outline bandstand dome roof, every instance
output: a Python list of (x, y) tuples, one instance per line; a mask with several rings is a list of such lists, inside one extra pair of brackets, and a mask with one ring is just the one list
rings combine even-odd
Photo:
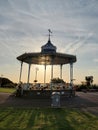
[(56, 53), (56, 46), (55, 46), (51, 43), (50, 38), (47, 43), (41, 47), (41, 52), (44, 53), (51, 53), (49, 52), (53, 53)]
[(25, 53), (17, 57), (18, 60), (29, 64), (33, 64), (46, 65), (60, 65), (72, 63), (76, 62), (76, 56), (74, 55), (72, 55), (64, 53), (56, 52), (56, 48), (57, 50), (56, 46), (54, 46), (51, 42), (50, 37), (50, 33), (49, 35), (49, 39), (47, 43), (41, 47), (41, 52), (35, 52), (29, 53)]

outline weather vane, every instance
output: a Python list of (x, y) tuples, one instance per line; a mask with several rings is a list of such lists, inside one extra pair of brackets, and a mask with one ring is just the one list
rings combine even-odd
[(52, 31), (49, 29), (48, 28), (49, 34), (49, 41), (50, 39), (50, 38)]

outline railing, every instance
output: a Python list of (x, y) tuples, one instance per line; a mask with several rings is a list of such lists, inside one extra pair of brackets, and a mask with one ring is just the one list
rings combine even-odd
[(52, 93), (55, 92), (59, 92), (62, 99), (62, 97), (74, 97), (75, 95), (75, 90), (23, 90), (22, 92), (20, 91), (21, 92), (17, 91), (16, 96), (30, 97), (35, 98), (51, 98)]

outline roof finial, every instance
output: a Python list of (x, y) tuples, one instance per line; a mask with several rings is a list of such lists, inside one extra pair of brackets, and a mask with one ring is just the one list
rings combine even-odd
[(50, 35), (51, 37), (50, 33), (51, 33), (53, 32), (49, 29), (48, 28), (49, 34), (49, 42), (50, 40)]

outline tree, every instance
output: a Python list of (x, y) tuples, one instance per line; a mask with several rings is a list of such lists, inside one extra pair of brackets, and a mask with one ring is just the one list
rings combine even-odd
[(87, 86), (91, 86), (91, 85), (93, 82), (93, 76), (86, 76), (85, 78)]
[(53, 83), (65, 83), (63, 79), (58, 78), (54, 78), (50, 81)]
[(1, 78), (0, 76), (0, 83), (1, 87), (15, 87), (15, 85), (12, 81), (7, 78), (3, 78), (5, 77)]

